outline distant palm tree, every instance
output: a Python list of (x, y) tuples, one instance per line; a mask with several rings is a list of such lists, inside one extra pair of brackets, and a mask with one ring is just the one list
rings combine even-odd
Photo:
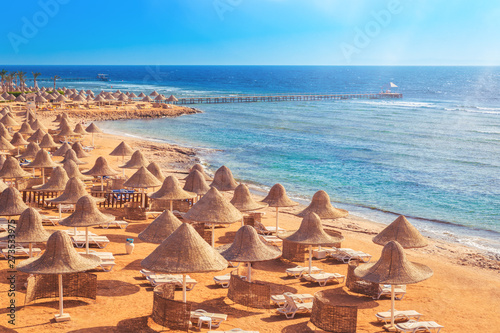
[(18, 71), (17, 74), (18, 77), (20, 82), (20, 89), (23, 93), (25, 91), (25, 87), (26, 75), (27, 74), (26, 72)]
[(53, 94), (56, 90), (56, 80), (60, 78), (60, 77), (56, 75), (55, 74), (52, 78), (54, 82), (54, 85)]
[(6, 79), (8, 72), (8, 71), (4, 69), (0, 71), (1, 83), (1, 88), (2, 92), (5, 91), (6, 91), (5, 84)]
[(36, 90), (38, 88), (37, 83), (37, 77), (41, 75), (41, 73), (37, 72), (32, 72), (32, 74), (34, 78), (34, 86)]
[(14, 73), (12, 72), (8, 74), (6, 78), (7, 78), (7, 86), (8, 92), (12, 92), (14, 90), (13, 86), (15, 85), (13, 84), (14, 78)]

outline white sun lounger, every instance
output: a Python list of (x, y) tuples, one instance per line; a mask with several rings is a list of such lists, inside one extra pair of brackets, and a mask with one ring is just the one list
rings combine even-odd
[(313, 302), (305, 303), (298, 303), (291, 297), (287, 295), (284, 295), (285, 299), (285, 303), (284, 307), (280, 308), (277, 309), (278, 312), (285, 315), (287, 319), (291, 319), (294, 318), (295, 314), (298, 313), (310, 313), (312, 312)]
[(272, 244), (270, 245), (281, 246), (283, 242), (283, 240), (276, 236), (272, 235), (260, 235), (261, 240), (262, 240), (267, 243), (268, 243)]
[(408, 332), (412, 333), (421, 332), (433, 332), (438, 333), (444, 326), (440, 325), (433, 321), (424, 321), (420, 322), (412, 320), (410, 320), (409, 322), (396, 324), (396, 329), (401, 332)]
[(218, 328), (222, 322), (227, 320), (228, 315), (226, 314), (215, 313), (211, 313), (201, 309), (198, 309), (194, 311), (191, 311), (191, 321), (195, 320), (198, 321), (198, 318), (202, 317), (206, 317), (211, 318), (211, 327)]
[[(230, 273), (227, 274), (219, 276), (214, 276), (213, 279), (216, 284), (221, 286), (223, 288), (228, 288), (230, 283), (230, 277), (231, 277)], [(246, 276), (239, 276), (243, 279), (246, 279)]]
[[(66, 233), (70, 236), (75, 236), (74, 229), (75, 228), (70, 228), (72, 229), (69, 229), (61, 230)], [(85, 230), (76, 230), (76, 235), (79, 236), (84, 236), (85, 238)], [(90, 231), (88, 233), (90, 238), (90, 236), (96, 236), (98, 235)]]
[[(115, 258), (111, 252), (98, 252), (94, 250), (90, 250), (89, 252), (90, 254), (98, 256), (101, 260), (100, 267), (106, 272), (110, 272), (114, 266), (115, 264)], [(84, 252), (78, 252), (81, 253), (86, 253)]]
[[(169, 283), (173, 283), (177, 286), (175, 287), (180, 287), (182, 288), (183, 283), (183, 279), (182, 275), (178, 274), (174, 275), (167, 274), (163, 274), (161, 275), (151, 275), (147, 277), (147, 279), (151, 284), (154, 288), (155, 287), (161, 284)], [(186, 275), (186, 290), (188, 291), (193, 289), (198, 282), (195, 280), (189, 277), (189, 275)]]
[(118, 227), (121, 229), (126, 230), (126, 229), (129, 224), (128, 222), (119, 220), (115, 220), (109, 222), (100, 224), (100, 227), (106, 229), (107, 229), (110, 227)]
[(60, 220), (59, 217), (55, 216), (50, 216), (42, 215), (42, 224), (45, 223), (49, 223), (53, 225), (54, 226), (56, 226)]
[[(109, 239), (105, 236), (89, 235), (89, 246), (91, 245), (95, 245), (99, 248), (103, 249), (104, 248), (110, 243)], [(85, 246), (86, 244), (86, 236), (84, 235), (79, 235), (75, 236), (71, 236), (71, 239), (73, 243), (76, 247), (81, 248)]]
[[(25, 248), (21, 246), (16, 246), (14, 249), (14, 254), (11, 253), (12, 256), (29, 256), (29, 248)], [(41, 253), (41, 249), (39, 248), (32, 248), (32, 252), (33, 258)], [(1, 253), (5, 259), (9, 259), (9, 249), (2, 249)]]
[(286, 303), (285, 295), (292, 297), (293, 300), (300, 303), (306, 303), (314, 300), (314, 296), (309, 294), (295, 294), (287, 292), (281, 295), (271, 295), (271, 301), (275, 304), (280, 308), (284, 307)]
[(8, 231), (8, 224), (6, 223), (1, 223), (0, 226), (0, 231)]
[[(292, 276), (295, 278), (299, 278), (304, 274), (308, 273), (309, 271), (309, 267), (297, 266), (295, 267), (286, 269), (286, 272), (288, 276)], [(311, 270), (312, 273), (321, 273), (324, 271), (315, 266), (313, 266)]]
[(348, 248), (333, 248), (331, 249), (324, 249), (326, 250), (328, 255), (335, 259), (347, 264), (348, 263), (352, 260), (359, 260), (365, 263), (369, 262), (371, 260), (372, 256), (369, 254), (365, 253), (361, 251), (356, 251), (352, 249)]
[[(391, 285), (379, 285), (379, 289), (377, 295), (372, 297), (374, 298), (372, 299), (379, 299), (381, 296), (386, 295), (390, 296), (391, 294)], [(406, 285), (395, 285), (395, 299), (398, 300), (402, 300), (404, 296), (406, 293)]]
[[(407, 321), (413, 319), (418, 321), (422, 315), (423, 314), (421, 314), (414, 310), (410, 310), (402, 311), (394, 310), (394, 312), (395, 320), (398, 321), (402, 320)], [(376, 318), (380, 321), (386, 322), (384, 323), (387, 324), (391, 321), (391, 311), (389, 310), (390, 311), (380, 312), (376, 314), (375, 313)]]
[(153, 218), (153, 219), (157, 217), (163, 213), (162, 211), (146, 211), (145, 213), (147, 218)]
[(305, 274), (301, 277), (307, 280), (307, 281), (316, 282), (321, 286), (325, 286), (328, 282), (332, 280), (336, 280), (339, 284), (343, 283), (345, 280), (345, 275), (344, 275), (337, 273), (319, 273), (317, 274)]

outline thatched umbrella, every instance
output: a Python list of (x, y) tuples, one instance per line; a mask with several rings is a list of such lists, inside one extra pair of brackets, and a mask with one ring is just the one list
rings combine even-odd
[(7, 127), (19, 126), (19, 123), (9, 114), (7, 114), (1, 118), (0, 121), (2, 123)]
[(68, 126), (63, 126), (60, 131), (57, 135), (65, 138), (65, 141), (67, 141), (66, 137), (76, 136), (80, 135), (76, 133)]
[(119, 166), (119, 168), (136, 169), (138, 169), (142, 167), (146, 167), (149, 165), (149, 161), (147, 159), (140, 150), (136, 150), (132, 155), (130, 160), (125, 163), (124, 165)]
[(142, 92), (136, 97), (143, 98), (147, 96), (143, 93), (145, 92)]
[(30, 174), (23, 170), (20, 166), (18, 161), (14, 157), (8, 156), (5, 161), (1, 169), (0, 170), (0, 178), (5, 179), (15, 179), (19, 178), (28, 177), (30, 176)]
[(20, 193), (15, 187), (9, 187), (3, 191), (0, 195), (0, 216), (7, 216), (9, 221), (11, 216), (21, 215), (23, 211), (25, 211), (28, 207), (23, 201), (21, 197)]
[(199, 196), (200, 196), (208, 192), (210, 188), (201, 172), (197, 170), (192, 170), (189, 174), (187, 178), (185, 180), (185, 184), (183, 188), (184, 190), (195, 193)]
[(17, 155), (21, 154), (20, 153), (20, 147), (22, 146), (26, 146), (30, 143), (25, 140), (20, 132), (16, 132), (10, 142), (14, 147), (17, 147)]
[(58, 166), (53, 169), (50, 177), (45, 184), (33, 186), (33, 189), (40, 191), (53, 191), (60, 192), (64, 190), (67, 182), (68, 182), (69, 178), (66, 172), (63, 167)]
[(340, 218), (345, 217), (349, 214), (347, 210), (340, 209), (333, 207), (330, 201), (330, 198), (326, 192), (322, 190), (320, 190), (313, 195), (312, 200), (309, 206), (301, 212), (296, 215), (304, 218), (309, 212), (314, 212), (322, 219), (336, 219)]
[(231, 262), (247, 262), (248, 272), (247, 281), (251, 283), (251, 263), (276, 259), (281, 256), (281, 252), (276, 246), (265, 244), (259, 237), (256, 230), (251, 226), (242, 226), (236, 233), (235, 238), (231, 246), (220, 252), (225, 259)]
[(23, 122), (18, 132), (22, 134), (31, 134), (35, 132), (31, 127), (29, 123), (27, 122)]
[(3, 123), (0, 123), (0, 137), (4, 137), (6, 140), (10, 141), (12, 138), (8, 130)]
[(69, 160), (75, 161), (74, 162), (78, 165), (88, 164), (87, 163), (87, 162), (79, 160), (76, 153), (73, 149), (68, 149), (70, 150), (67, 150), (64, 156), (64, 159), (59, 163), (64, 163)]
[(84, 180), (92, 180), (94, 176), (91, 176), (83, 175), (80, 171), (77, 164), (72, 160), (69, 160), (63, 163), (63, 167), (65, 170), (69, 178), (75, 177), (83, 181)]
[[(205, 173), (204, 167), (201, 164), (197, 163), (191, 167), (190, 172), (189, 171), (190, 175), (194, 170), (198, 170), (203, 175), (205, 180), (208, 181), (212, 181), (213, 179)], [(188, 177), (184, 178), (187, 180), (187, 179), (189, 176), (188, 174)]]
[(151, 102), (154, 100), (148, 96), (145, 97), (141, 100), (144, 102)]
[(173, 209), (173, 200), (183, 200), (190, 199), (196, 197), (197, 193), (188, 192), (182, 189), (179, 182), (176, 178), (172, 176), (168, 176), (163, 182), (162, 186), (157, 192), (151, 193), (148, 196), (153, 199), (162, 200), (170, 200), (170, 211), (174, 210)]
[(312, 245), (319, 246), (341, 242), (345, 238), (342, 236), (332, 236), (327, 234), (324, 230), (320, 219), (317, 214), (310, 212), (302, 221), (298, 230), (279, 235), (279, 237), (285, 240), (299, 244), (309, 245), (309, 274), (311, 274), (312, 268)]
[(27, 159), (25, 158), (34, 158), (40, 149), (39, 145), (35, 142), (30, 142), (27, 147), (26, 150), (20, 155), (16, 157)]
[(8, 140), (3, 137), (0, 137), (0, 149), (1, 151), (14, 150), (15, 148)]
[[(108, 155), (113, 156), (121, 156), (122, 158), (122, 162), (124, 162), (125, 155), (126, 156), (130, 156), (135, 153), (134, 152), (132, 148), (124, 141), (123, 141)], [(125, 169), (122, 169), (123, 175), (125, 175)]]
[(88, 135), (88, 133), (85, 129), (81, 123), (77, 123), (77, 124), (74, 129), (73, 131), (78, 134), (83, 135)]
[(35, 131), (39, 129), (41, 129), (46, 132), (48, 131), (47, 127), (41, 123), (42, 122), (38, 119), (35, 119), (33, 123), (31, 124), (31, 128)]
[(79, 158), (83, 158), (91, 156), (91, 154), (86, 152), (80, 142), (76, 141), (72, 146), (72, 150), (77, 154), (75, 155)]
[(59, 120), (58, 130), (61, 130), (67, 128), (71, 129), (71, 124), (69, 120), (69, 118), (63, 117)]
[(45, 171), (44, 173), (45, 168), (53, 168), (57, 166), (57, 164), (53, 162), (48, 152), (42, 149), (40, 150), (39, 150), (35, 157), (35, 158), (32, 162), (27, 165), (27, 167), (35, 168), (39, 168), (41, 169), (42, 179), (42, 184), (45, 184)]
[(242, 219), (242, 214), (226, 199), (222, 195), (214, 186), (198, 201), (191, 208), (183, 217), (187, 220), (204, 223), (208, 223), (212, 225), (212, 247), (214, 247), (215, 242), (214, 229), (216, 224), (229, 224), (234, 223)]
[(16, 227), (13, 233), (14, 236), (9, 237), (10, 233), (0, 234), (0, 241), (9, 241), (13, 237), (16, 244), (29, 243), (29, 257), (32, 258), (32, 244), (46, 242), (51, 234), (43, 228), (42, 222), (42, 218), (38, 212), (33, 208), (26, 208), (21, 214), (16, 224)]
[(210, 186), (217, 188), (220, 191), (230, 191), (235, 189), (238, 185), (238, 184), (234, 179), (230, 169), (225, 166), (221, 166), (216, 172), (214, 175), (214, 178)]
[(51, 154), (54, 156), (65, 156), (66, 152), (71, 149), (72, 149), (70, 144), (66, 142), (64, 142), (56, 151)]
[(6, 160), (6, 156), (2, 154), (0, 154), (0, 171), (2, 167)]
[(85, 175), (91, 175), (95, 177), (100, 177), (101, 181), (101, 191), (103, 191), (103, 177), (106, 176), (113, 176), (117, 174), (118, 172), (110, 168), (107, 161), (104, 157), (101, 156), (96, 159), (94, 166), (89, 170), (85, 172), (82, 173)]
[(98, 126), (93, 123), (92, 123), (85, 129), (87, 133), (91, 133), (92, 135), (92, 146), (94, 146), (94, 134), (97, 133), (102, 133), (102, 131)]
[(45, 252), (39, 257), (26, 260), (17, 265), (16, 269), (23, 272), (35, 274), (58, 274), (59, 286), (59, 314), (54, 315), (57, 322), (70, 320), (70, 315), (63, 312), (63, 293), (62, 274), (67, 274), (85, 271), (97, 267), (101, 262), (100, 258), (94, 255), (80, 254), (74, 249), (71, 241), (67, 233), (60, 231), (56, 231), (48, 238), (47, 245)]
[(149, 96), (155, 97), (159, 95), (159, 93), (155, 91), (153, 91)]
[(54, 141), (51, 135), (47, 133), (48, 134), (45, 134), (41, 141), (39, 145), (40, 148), (44, 148), (49, 149), (58, 147), (58, 146)]
[(151, 172), (156, 178), (162, 182), (163, 182), (166, 177), (164, 175), (158, 163), (156, 162), (152, 162), (147, 166), (147, 170)]
[(154, 219), (154, 220), (148, 227), (138, 234), (139, 239), (146, 242), (160, 244), (178, 228), (182, 223), (171, 211), (165, 210), (164, 212)]
[(129, 179), (124, 182), (123, 186), (125, 187), (138, 188), (142, 193), (141, 199), (143, 208), (145, 205), (145, 193), (144, 191), (148, 188), (161, 186), (161, 182), (150, 172), (143, 166), (134, 173)]
[(425, 280), (429, 278), (433, 275), (432, 269), (425, 265), (417, 263), (411, 262), (407, 259), (402, 246), (397, 241), (389, 241), (384, 247), (380, 258), (377, 262), (364, 264), (359, 266), (354, 270), (354, 274), (361, 279), (371, 282), (381, 284), (387, 284), (391, 285), (391, 326), (387, 328), (394, 330), (394, 299), (395, 301), (394, 285), (404, 285), (417, 283)]
[(428, 242), (412, 224), (402, 215), (401, 215), (383, 230), (379, 234), (373, 238), (373, 242), (380, 245), (384, 246), (391, 241), (397, 241), (402, 247), (406, 249), (411, 248), (418, 248), (427, 246)]
[(41, 129), (40, 128), (34, 132), (34, 133), (26, 140), (30, 142), (34, 142), (38, 143), (42, 140), (46, 133)]
[(7, 187), (9, 187), (4, 181), (0, 179), (0, 193), (4, 191)]
[[(232, 200), (230, 202), (241, 212), (252, 211), (262, 209), (267, 207), (268, 203), (258, 202), (255, 201), (250, 194), (249, 188), (245, 184), (241, 184), (236, 187)], [(245, 224), (242, 218), (242, 226)]]
[(298, 203), (293, 201), (287, 196), (285, 188), (279, 183), (273, 186), (270, 190), (267, 196), (262, 201), (269, 204), (270, 207), (276, 207), (276, 234), (278, 234), (279, 226), (279, 207), (290, 207), (298, 205)]
[(183, 301), (186, 302), (186, 274), (191, 273), (205, 273), (219, 271), (227, 268), (228, 262), (214, 249), (209, 246), (190, 224), (183, 223), (148, 256), (140, 263), (142, 267), (151, 271), (172, 274), (183, 274)]
[(61, 225), (77, 228), (75, 227), (85, 227), (86, 243), (86, 253), (89, 254), (88, 227), (101, 224), (111, 222), (116, 218), (113, 215), (101, 213), (97, 207), (96, 202), (89, 194), (84, 196), (80, 197), (76, 203), (74, 212), (69, 216), (59, 221), (60, 226)]
[(176, 102), (179, 100), (173, 95), (171, 95), (167, 100), (167, 101), (172, 102)]

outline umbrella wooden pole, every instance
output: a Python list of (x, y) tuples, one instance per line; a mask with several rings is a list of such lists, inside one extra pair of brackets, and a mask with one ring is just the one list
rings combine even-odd
[(187, 300), (186, 293), (186, 274), (183, 274), (183, 301), (185, 304)]
[(89, 251), (89, 234), (88, 227), (85, 227), (85, 231), (86, 235), (85, 239), (86, 243), (86, 253), (87, 255), (90, 254)]
[(312, 272), (312, 245), (309, 245), (309, 274), (313, 273)]
[(46, 184), (45, 183), (44, 168), (41, 168), (42, 178), (42, 184)]
[(58, 205), (59, 215), (59, 219), (63, 218), (62, 217), (62, 215), (61, 204)]
[(170, 200), (170, 211), (173, 212), (173, 200)]
[(32, 244), (30, 241), (29, 246), (29, 258), (32, 258)]
[(391, 328), (393, 328), (395, 327), (394, 322), (394, 318), (395, 300), (395, 286), (393, 285), (391, 285)]
[(67, 321), (71, 320), (70, 315), (68, 314), (64, 314), (63, 307), (63, 291), (62, 274), (58, 274), (59, 292), (59, 314), (56, 314), (55, 317), (56, 322)]
[(276, 235), (278, 235), (279, 225), (279, 207), (276, 207)]
[(241, 225), (243, 228), (244, 224), (244, 217), (242, 217), (241, 221)]
[(247, 272), (248, 270), (247, 281), (250, 282), (251, 282), (251, 275), (252, 269), (251, 264), (249, 261), (247, 264)]
[(212, 244), (212, 248), (214, 248), (215, 238), (214, 232), (215, 228), (215, 224), (213, 222), (212, 225), (212, 238), (211, 242)]
[(101, 176), (101, 191), (103, 191), (103, 176)]

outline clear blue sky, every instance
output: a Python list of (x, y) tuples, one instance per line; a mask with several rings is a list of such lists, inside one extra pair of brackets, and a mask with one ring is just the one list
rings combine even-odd
[(336, 1), (316, 0), (91, 0), (2, 1), (2, 15), (0, 26), (0, 64), (102, 64), (221, 65), (500, 65), (500, 5), (498, 1), (442, 0)]

